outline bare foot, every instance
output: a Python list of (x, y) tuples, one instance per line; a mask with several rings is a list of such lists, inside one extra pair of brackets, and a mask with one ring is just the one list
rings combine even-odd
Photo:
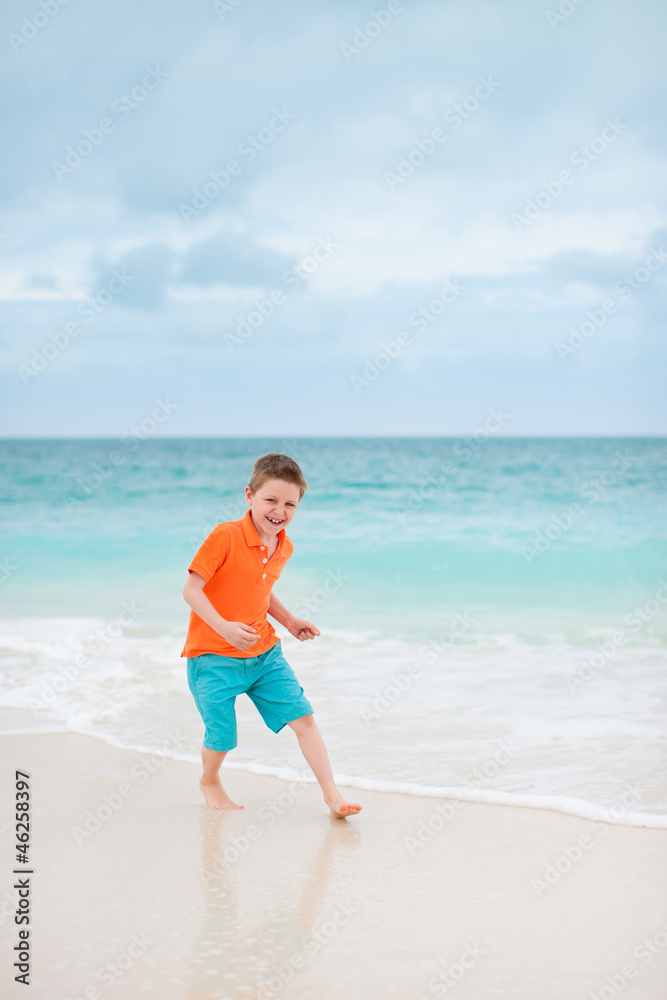
[(204, 796), (208, 808), (216, 810), (225, 809), (243, 809), (244, 806), (238, 805), (232, 801), (224, 790), (219, 779), (212, 781), (205, 781), (201, 778), (199, 784), (201, 790)]
[(342, 818), (359, 813), (362, 809), (361, 805), (357, 803), (349, 803), (342, 798), (340, 794), (330, 800), (326, 800), (329, 807), (334, 818)]

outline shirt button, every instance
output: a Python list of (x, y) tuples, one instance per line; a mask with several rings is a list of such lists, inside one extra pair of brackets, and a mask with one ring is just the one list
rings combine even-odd
[(266, 577), (266, 573), (265, 572), (262, 576), (262, 578), (265, 578)]
[(260, 546), (260, 549), (263, 551), (264, 550), (264, 546), (262, 546), (264, 545)]
[(263, 561), (263, 563), (266, 563), (268, 561), (267, 558), (264, 558)]

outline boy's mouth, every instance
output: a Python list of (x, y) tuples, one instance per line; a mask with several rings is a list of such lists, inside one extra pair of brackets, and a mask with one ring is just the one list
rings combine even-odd
[(273, 524), (277, 526), (281, 524), (282, 524), (284, 519), (278, 520), (273, 519), (267, 516), (267, 520), (268, 520)]

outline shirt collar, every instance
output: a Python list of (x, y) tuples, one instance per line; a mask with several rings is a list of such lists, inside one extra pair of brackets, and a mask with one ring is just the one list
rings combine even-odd
[[(242, 519), (242, 523), (246, 541), (249, 546), (263, 546), (266, 544), (260, 539), (252, 520), (250, 508), (248, 509)], [(284, 545), (285, 533), (285, 529), (283, 526), (278, 533), (278, 550), (281, 551)]]

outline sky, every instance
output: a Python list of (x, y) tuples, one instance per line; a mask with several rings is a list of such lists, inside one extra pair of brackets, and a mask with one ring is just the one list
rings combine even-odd
[(1, 87), (4, 151), (0, 166), (0, 384), (2, 437), (118, 437), (142, 420), (158, 436), (462, 435), (495, 421), (506, 436), (661, 435), (667, 433), (664, 318), (667, 281), (666, 143), (664, 122), (666, 6), (658, 0), (494, 0), (380, 0), (376, 5), (348, 0), (146, 0), (141, 1), (23, 0), (0, 7)]

